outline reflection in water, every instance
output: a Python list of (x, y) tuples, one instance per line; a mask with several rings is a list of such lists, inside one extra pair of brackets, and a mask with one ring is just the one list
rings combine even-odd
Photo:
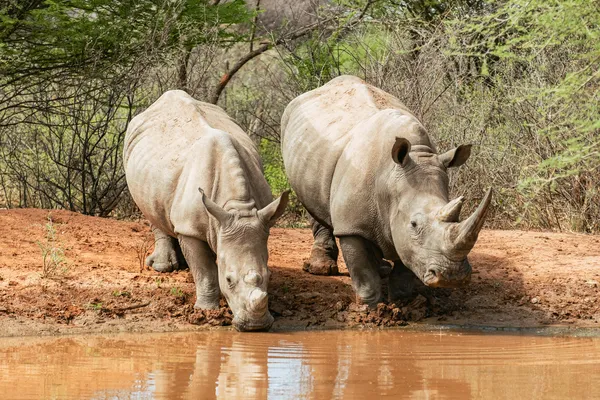
[(560, 338), (393, 331), (375, 332), (349, 332), (243, 333), (225, 331), (217, 332), (47, 338), (0, 339), (0, 393), (3, 399), (261, 399), (309, 399), (390, 397), (411, 399), (546, 398), (569, 398), (594, 396), (600, 383), (600, 338)]

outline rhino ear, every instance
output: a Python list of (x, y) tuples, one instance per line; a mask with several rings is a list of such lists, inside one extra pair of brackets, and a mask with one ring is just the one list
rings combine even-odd
[(281, 196), (262, 209), (258, 211), (258, 216), (267, 226), (272, 227), (275, 223), (278, 218), (283, 214), (287, 205), (289, 199), (289, 195), (290, 191), (286, 189)]
[(438, 157), (442, 163), (446, 168), (462, 166), (468, 159), (470, 157), (472, 144), (468, 144), (466, 145), (461, 145), (456, 148), (439, 155)]
[(201, 195), (202, 202), (208, 213), (212, 216), (218, 221), (220, 225), (224, 225), (228, 221), (231, 216), (229, 213), (213, 201), (209, 197), (205, 195), (203, 189), (197, 188)]
[(403, 138), (396, 137), (396, 140), (393, 146), (391, 155), (394, 162), (402, 166), (406, 165), (409, 159), (409, 153), (411, 148), (411, 144), (407, 139)]

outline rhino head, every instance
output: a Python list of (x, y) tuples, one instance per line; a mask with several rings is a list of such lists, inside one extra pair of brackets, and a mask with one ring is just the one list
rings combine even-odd
[(411, 151), (411, 143), (403, 138), (397, 138), (392, 150), (392, 158), (396, 165), (387, 186), (391, 189), (390, 204), (391, 230), (393, 243), (397, 253), (401, 260), (425, 285), (433, 287), (458, 287), (470, 282), (471, 267), (467, 259), (468, 254), (475, 244), (489, 208), (493, 191), (490, 188), (473, 214), (463, 221), (459, 223), (459, 215), (464, 201), (463, 196), (448, 202), (448, 183), (447, 168), (461, 166), (470, 157), (471, 145), (462, 145), (443, 154), (435, 154), (426, 146), (417, 146)]
[(289, 198), (289, 191), (285, 191), (279, 198), (260, 210), (244, 211), (226, 211), (206, 196), (200, 188), (204, 205), (209, 214), (218, 221), (219, 225), (217, 236), (217, 259), (219, 275), (219, 286), (228, 303), (234, 315), (233, 324), (238, 331), (269, 330), (274, 320), (268, 309), (268, 295), (267, 291), (270, 274), (267, 264), (268, 258), (267, 242), (270, 229), (278, 218), (283, 214)]

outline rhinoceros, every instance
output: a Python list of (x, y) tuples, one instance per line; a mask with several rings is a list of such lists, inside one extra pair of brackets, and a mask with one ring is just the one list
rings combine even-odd
[[(477, 240), (491, 201), (491, 188), (473, 214), (459, 223), (459, 214), (464, 201), (462, 197), (449, 201), (449, 183), (447, 168), (462, 166), (471, 154), (471, 145), (462, 145), (440, 154), (421, 123), (397, 98), (352, 76), (339, 76), (321, 87), (296, 97), (285, 109), (281, 125), (281, 143), (285, 170), (292, 188), (313, 219), (314, 245), (305, 268), (311, 273), (332, 274), (336, 272), (337, 248), (335, 238), (339, 239), (340, 246), (358, 299), (372, 307), (382, 300), (381, 279), (388, 277), (390, 297), (404, 297), (410, 294), (419, 280), (430, 287), (450, 287), (463, 285), (470, 280), (471, 267), (466, 257)], [(393, 269), (386, 274), (386, 260), (393, 261)]]
[(124, 147), (124, 164), (129, 191), (141, 211), (152, 225), (155, 238), (155, 249), (146, 262), (158, 271), (169, 271), (178, 267), (185, 261), (190, 268), (196, 287), (195, 309), (217, 309), (222, 291), (234, 315), (233, 324), (240, 331), (268, 329), (274, 320), (268, 309), (267, 287), (269, 279), (267, 242), (270, 228), (283, 213), (288, 200), (287, 191), (274, 201), (268, 184), (263, 175), (259, 154), (251, 139), (220, 107), (195, 100), (183, 91), (167, 91), (146, 110), (131, 120), (127, 130)]

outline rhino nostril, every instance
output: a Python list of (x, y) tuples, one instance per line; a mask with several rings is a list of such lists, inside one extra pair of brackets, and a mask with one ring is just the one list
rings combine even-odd
[(428, 269), (424, 276), (424, 281), (423, 281), (426, 285), (435, 287), (439, 285), (443, 280), (443, 278), (442, 274), (437, 271), (436, 269), (431, 268), (429, 269)]

